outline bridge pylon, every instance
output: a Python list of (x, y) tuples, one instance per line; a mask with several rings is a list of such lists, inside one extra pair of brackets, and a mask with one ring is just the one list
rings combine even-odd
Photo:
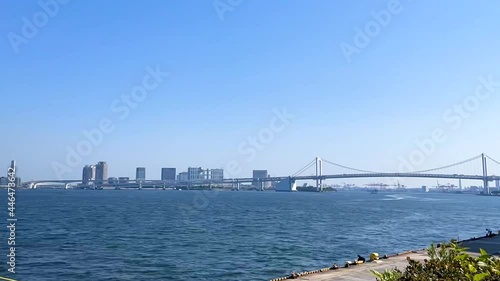
[[(316, 177), (318, 177), (322, 176), (322, 159), (318, 157), (317, 156), (315, 160), (316, 164)], [(317, 178), (316, 181), (316, 187), (317, 191), (322, 191), (323, 183), (322, 185), (322, 180), (321, 178)]]
[(483, 180), (484, 194), (490, 194), (488, 178), (487, 169), (487, 160), (484, 153), (481, 154), (482, 162)]

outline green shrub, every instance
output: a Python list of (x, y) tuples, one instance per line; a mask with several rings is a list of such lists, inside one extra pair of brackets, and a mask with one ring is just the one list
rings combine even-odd
[(452, 241), (450, 244), (442, 246), (438, 248), (433, 245), (427, 250), (429, 259), (422, 262), (413, 260), (408, 257), (408, 265), (404, 272), (398, 269), (388, 270), (382, 273), (372, 271), (379, 281), (475, 281), (500, 281), (500, 260), (488, 255), (485, 250), (480, 249), (480, 256), (475, 257), (470, 255), (465, 252), (466, 249), (460, 247)]

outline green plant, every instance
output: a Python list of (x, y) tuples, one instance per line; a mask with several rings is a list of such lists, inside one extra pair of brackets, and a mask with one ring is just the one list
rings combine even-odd
[(377, 278), (377, 280), (386, 281), (397, 281), (402, 277), (402, 273), (400, 270), (396, 269), (392, 270), (387, 270), (387, 268), (384, 272), (380, 273), (376, 271), (371, 270), (371, 271)]
[(466, 249), (460, 247), (453, 241), (449, 244), (438, 247), (431, 245), (427, 252), (430, 259), (423, 262), (413, 260), (408, 258), (409, 264), (403, 272), (398, 269), (388, 270), (382, 273), (372, 271), (379, 281), (474, 281), (500, 281), (500, 260), (489, 255), (481, 248), (479, 257), (471, 256), (465, 252)]

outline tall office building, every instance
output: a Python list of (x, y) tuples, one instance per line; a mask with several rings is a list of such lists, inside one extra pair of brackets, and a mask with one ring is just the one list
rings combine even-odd
[(218, 181), (222, 181), (224, 178), (224, 170), (222, 169), (211, 169), (210, 172), (210, 179), (213, 180)]
[(91, 168), (91, 180), (94, 181), (96, 180), (96, 165), (92, 165), (90, 166)]
[(97, 185), (102, 185), (108, 178), (108, 166), (106, 162), (102, 161), (100, 163), (99, 161), (95, 168), (96, 172), (96, 175), (95, 180)]
[(204, 171), (201, 167), (196, 168), (190, 167), (188, 169), (188, 180), (199, 180), (204, 179), (205, 172)]
[[(269, 177), (268, 172), (267, 170), (253, 170), (253, 179), (252, 184), (254, 187), (258, 187), (259, 185), (258, 179), (261, 179)], [(268, 182), (263, 182), (263, 187), (267, 187), (268, 186)], [(270, 182), (269, 183), (270, 185)]]
[(92, 173), (93, 171), (92, 167), (88, 165), (87, 165), (85, 166), (84, 166), (82, 174), (82, 184), (84, 185), (88, 185), (91, 180), (94, 180), (93, 177)]
[(15, 180), (15, 186), (16, 188), (20, 188), (22, 183), (21, 179), (20, 177), (16, 177)]
[(136, 179), (137, 181), (141, 180), (145, 180), (146, 178), (146, 168), (144, 167), (137, 167), (136, 170)]
[(161, 171), (161, 180), (170, 180), (174, 181), (176, 178), (176, 168), (162, 168)]

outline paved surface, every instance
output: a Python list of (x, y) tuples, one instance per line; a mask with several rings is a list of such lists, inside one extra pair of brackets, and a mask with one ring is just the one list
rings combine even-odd
[[(376, 279), (371, 270), (382, 272), (388, 269), (398, 268), (404, 270), (407, 265), (407, 257), (422, 261), (428, 258), (426, 251), (422, 250), (411, 253), (400, 255), (386, 259), (382, 259), (375, 262), (368, 262), (364, 264), (352, 266), (348, 268), (343, 268), (336, 270), (331, 270), (324, 273), (320, 273), (309, 275), (297, 279), (295, 280), (322, 281), (375, 281)], [(500, 235), (492, 237), (482, 237), (475, 240), (461, 242), (461, 246), (467, 248), (471, 254), (479, 253), (479, 248), (486, 250), (489, 254), (500, 255)]]
[(415, 260), (420, 260), (422, 261), (427, 258), (426, 251), (419, 251), (417, 252), (384, 259), (374, 262), (368, 262), (364, 264), (352, 266), (348, 268), (343, 268), (336, 270), (331, 270), (324, 273), (321, 273), (309, 275), (296, 279), (299, 280), (322, 281), (363, 281), (367, 280), (374, 281), (377, 279), (370, 270), (382, 272), (386, 269), (392, 269), (396, 267), (402, 270), (407, 267), (407, 262), (406, 258), (409, 257)]

